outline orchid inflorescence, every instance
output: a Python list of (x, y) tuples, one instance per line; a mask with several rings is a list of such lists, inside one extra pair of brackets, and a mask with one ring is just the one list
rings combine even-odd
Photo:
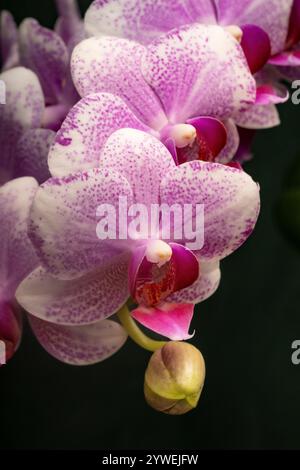
[[(244, 163), (251, 158), (251, 142), (256, 130), (273, 127), (281, 123), (276, 105), (286, 101), (290, 95), (283, 83), (296, 77), (300, 70), (300, 0), (105, 0), (94, 0), (82, 20), (75, 0), (56, 0), (59, 16), (53, 31), (45, 28), (32, 18), (25, 19), (18, 28), (9, 12), (1, 12), (1, 41), (2, 71), (0, 79), (5, 85), (6, 94), (0, 117), (0, 212), (2, 223), (0, 250), (0, 341), (6, 345), (6, 361), (17, 351), (21, 338), (22, 316), (26, 315), (34, 333), (44, 348), (57, 359), (72, 365), (94, 364), (108, 358), (122, 347), (129, 335), (136, 343), (154, 353), (145, 375), (145, 397), (152, 407), (171, 414), (181, 414), (196, 406), (204, 382), (205, 368), (201, 353), (184, 341), (192, 337), (190, 330), (195, 305), (207, 299), (217, 290), (220, 280), (220, 262), (243, 244), (254, 230), (260, 207), (259, 187), (243, 169)], [(138, 327), (138, 323), (164, 337), (161, 341), (151, 338)], [(146, 220), (158, 208), (157, 223), (148, 230)], [(120, 200), (130, 207), (126, 221), (120, 216)], [(186, 228), (188, 223), (196, 239), (202, 244), (191, 245)], [(161, 215), (164, 208), (169, 208), (170, 225), (166, 231), (167, 218)], [(99, 207), (105, 208), (99, 225)], [(200, 206), (204, 223), (199, 225)]]

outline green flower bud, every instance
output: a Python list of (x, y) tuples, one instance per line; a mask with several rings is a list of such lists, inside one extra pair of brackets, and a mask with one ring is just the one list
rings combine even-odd
[(149, 362), (145, 375), (144, 392), (147, 403), (153, 408), (158, 411), (173, 415), (177, 415), (184, 414), (196, 407), (200, 397), (204, 383), (205, 375), (205, 365), (203, 357), (199, 350), (190, 344), (183, 342), (169, 342), (154, 353)]

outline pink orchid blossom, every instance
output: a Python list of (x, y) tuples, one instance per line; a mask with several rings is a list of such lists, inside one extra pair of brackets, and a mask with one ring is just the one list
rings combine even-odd
[(57, 0), (57, 4), (60, 14), (54, 31), (41, 26), (35, 19), (31, 18), (24, 19), (19, 28), (17, 28), (10, 13), (6, 11), (1, 12), (1, 30), (0, 39), (3, 64), (3, 69), (8, 70), (14, 66), (21, 65), (33, 71), (38, 76), (44, 95), (46, 107), (43, 117), (42, 127), (49, 129), (57, 130), (71, 107), (79, 100), (71, 78), (69, 64), (72, 51), (76, 44), (84, 38), (83, 22), (80, 18), (76, 0)]
[[(252, 130), (274, 127), (281, 122), (275, 104), (286, 102), (289, 96), (287, 90), (278, 85), (279, 72), (269, 70), (268, 74), (259, 74), (263, 67), (268, 61), (278, 65), (297, 64), (297, 51), (285, 52), (287, 47), (291, 47), (292, 42), (299, 41), (299, 18), (300, 4), (299, 0), (290, 0), (202, 0), (195, 2), (191, 0), (110, 0), (104, 2), (100, 0), (95, 0), (87, 11), (85, 18), (86, 33), (91, 36), (110, 35), (134, 40), (147, 45), (159, 36), (184, 25), (201, 24), (218, 24), (231, 33), (240, 44), (245, 54), (251, 71), (257, 80), (257, 86), (255, 106), (250, 105), (235, 117), (235, 122), (239, 127), (241, 138), (245, 134), (243, 129), (249, 129), (248, 135), (253, 134)], [(243, 160), (242, 155), (250, 155), (249, 148), (244, 152), (239, 148), (239, 160)], [(241, 148), (245, 145), (242, 139)], [(268, 93), (264, 93), (268, 87)]]
[[(15, 292), (20, 283), (39, 265), (39, 261), (31, 242), (27, 234), (29, 212), (35, 194), (38, 188), (38, 184), (33, 178), (25, 177), (10, 181), (0, 188), (0, 214), (2, 222), (2, 228), (0, 242), (0, 340), (4, 342), (6, 347), (6, 360), (10, 359), (18, 347), (21, 339), (22, 326), (20, 309), (15, 300)], [(61, 361), (76, 365), (83, 365), (98, 362), (108, 357), (119, 349), (126, 340), (126, 333), (118, 323), (111, 321), (97, 322), (91, 326), (64, 326), (52, 324), (32, 316), (28, 315), (29, 322), (37, 338), (48, 352)]]
[(49, 172), (47, 162), (47, 156), (50, 146), (54, 139), (55, 135), (53, 131), (46, 129), (41, 129), (45, 107), (43, 93), (38, 79), (35, 73), (28, 69), (19, 66), (5, 71), (0, 75), (0, 79), (5, 85), (6, 104), (1, 105), (0, 124), (0, 185), (17, 176), (32, 176), (41, 182), (49, 178)]
[(46, 181), (50, 176), (47, 163), (47, 156), (55, 134), (52, 130), (57, 130), (71, 107), (78, 101), (79, 97), (72, 82), (69, 63), (71, 54), (74, 47), (84, 37), (83, 26), (75, 0), (57, 0), (60, 13), (56, 26), (56, 32), (40, 26), (37, 21), (31, 18), (24, 20), (18, 29), (11, 14), (6, 11), (2, 12), (0, 18), (1, 24), (0, 41), (3, 72), (0, 76), (6, 87), (6, 101), (0, 116), (0, 145), (1, 149), (0, 162), (0, 184), (14, 178), (24, 176), (31, 176), (37, 179), (39, 183)]
[[(73, 173), (51, 178), (37, 190), (30, 217), (29, 235), (34, 245), (41, 264), (18, 288), (17, 299), (26, 310), (38, 319), (65, 326), (91, 325), (116, 313), (131, 298), (140, 306), (131, 314), (145, 326), (169, 338), (183, 339), (190, 337), (188, 332), (193, 310), (193, 305), (209, 297), (218, 287), (220, 276), (219, 262), (238, 248), (250, 235), (255, 225), (259, 211), (259, 188), (245, 172), (216, 163), (195, 161), (176, 166), (172, 155), (158, 139), (140, 130), (124, 128), (112, 133), (101, 148), (95, 151), (94, 143), (101, 139), (102, 128), (98, 126), (99, 114), (86, 113), (86, 103), (103, 104), (103, 95), (91, 95), (81, 103), (81, 134), (71, 134), (78, 144), (68, 151), (69, 140), (64, 142), (65, 149), (51, 166), (55, 176), (72, 161)], [(98, 239), (97, 234), (97, 209), (100, 204), (109, 204), (118, 210), (120, 197), (126, 197), (129, 204), (142, 204), (148, 208), (157, 203), (169, 205), (204, 204), (205, 240), (203, 247), (195, 251), (187, 247), (187, 241), (183, 234), (180, 242), (172, 236), (166, 240), (162, 236), (163, 226), (159, 226), (154, 235), (145, 234), (129, 239)], [(113, 108), (121, 118), (125, 104), (119, 98), (120, 108)], [(102, 123), (111, 124), (113, 118), (108, 114), (105, 120), (101, 114)], [(110, 105), (111, 99), (118, 103), (113, 95), (104, 95)], [(71, 113), (69, 122), (79, 116)]]
[(15, 292), (19, 284), (38, 264), (38, 260), (26, 232), (29, 212), (29, 209), (38, 186), (36, 182), (33, 178), (22, 178), (11, 181), (0, 188), (0, 208), (1, 226), (0, 251), (0, 340), (4, 342), (6, 347), (6, 360), (9, 360), (17, 349), (21, 339), (22, 327), (20, 311), (14, 299)]
[[(232, 159), (238, 147), (238, 135), (234, 119), (237, 123), (239, 113), (257, 98), (255, 84), (240, 46), (230, 34), (218, 26), (194, 25), (190, 27), (175, 30), (146, 46), (130, 40), (111, 37), (90, 38), (80, 43), (74, 50), (71, 63), (73, 80), (80, 95), (84, 97), (97, 92), (106, 92), (116, 95), (108, 110), (111, 122), (107, 125), (111, 132), (122, 126), (132, 127), (144, 130), (159, 138), (169, 149), (178, 163), (200, 158), (204, 160), (226, 163)], [(99, 104), (99, 114), (103, 113), (108, 103)]]

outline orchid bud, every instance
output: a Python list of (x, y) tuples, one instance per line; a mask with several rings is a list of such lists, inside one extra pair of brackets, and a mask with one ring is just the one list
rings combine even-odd
[(204, 360), (200, 351), (190, 344), (183, 342), (169, 342), (154, 353), (149, 362), (145, 375), (144, 391), (146, 400), (149, 405), (156, 410), (167, 414), (176, 415), (184, 414), (196, 407), (199, 400), (204, 383), (205, 375), (205, 365)]

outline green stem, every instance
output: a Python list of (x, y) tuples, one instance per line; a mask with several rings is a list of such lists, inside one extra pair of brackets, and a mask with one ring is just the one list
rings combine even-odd
[(153, 340), (144, 334), (137, 325), (133, 318), (131, 316), (128, 307), (124, 305), (117, 314), (120, 321), (123, 326), (132, 340), (140, 346), (145, 349), (149, 351), (153, 352), (163, 347), (167, 342)]

